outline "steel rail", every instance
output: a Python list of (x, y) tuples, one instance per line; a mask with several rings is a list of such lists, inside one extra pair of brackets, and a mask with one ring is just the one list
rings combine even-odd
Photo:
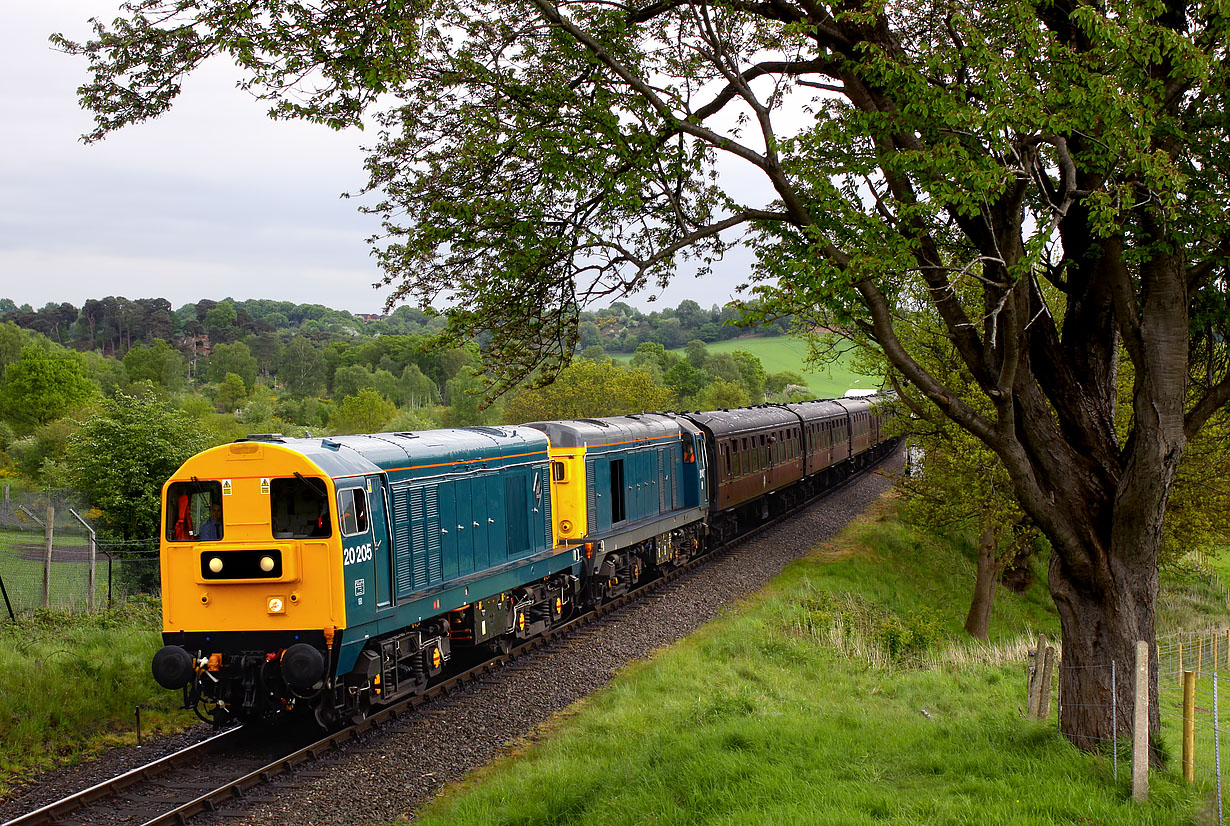
[(238, 726), (218, 733), (202, 741), (102, 782), (6, 822), (3, 826), (34, 826), (53, 823), (79, 808), (115, 795), (119, 792), (138, 783), (150, 780), (178, 767), (192, 762), (239, 737), (244, 727)]

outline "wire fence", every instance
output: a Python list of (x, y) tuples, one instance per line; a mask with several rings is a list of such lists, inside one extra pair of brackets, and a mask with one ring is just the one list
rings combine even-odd
[(75, 611), (104, 609), (135, 594), (158, 593), (158, 541), (153, 539), (126, 542), (95, 538), (92, 528), (94, 516), (84, 498), (74, 491), (58, 490), (14, 495), (7, 487), (0, 503), (0, 616), (0, 622), (18, 621), (24, 615), (44, 608)]
[[(1207, 807), (1198, 822), (1224, 824), (1223, 788), (1227, 785), (1227, 766), (1223, 763), (1221, 744), (1226, 735), (1230, 720), (1230, 629), (1218, 628), (1159, 635), (1156, 649), (1161, 748), (1170, 758), (1164, 770), (1178, 773), (1206, 796)], [(1137, 663), (1110, 659), (1098, 664), (1077, 666), (1063, 662), (1061, 654), (1055, 653), (1057, 667), (1053, 677), (1044, 670), (1046, 641), (1029, 653), (1027, 707), (1031, 716), (1053, 720), (1060, 729), (1067, 714), (1110, 720), (1109, 731), (1103, 736), (1088, 736), (1076, 746), (1105, 755), (1116, 784), (1131, 781), (1134, 795), (1138, 783), (1132, 771), (1144, 772), (1144, 761), (1133, 762), (1133, 742), (1145, 742), (1135, 737), (1135, 714), (1138, 672)], [(1104, 686), (1105, 703), (1080, 703), (1062, 694), (1061, 685), (1092, 680)], [(1054, 716), (1039, 703), (1053, 690), (1056, 696)]]
[(1225, 823), (1223, 789), (1226, 784), (1228, 767), (1223, 763), (1221, 744), (1230, 726), (1230, 697), (1226, 696), (1230, 681), (1230, 628), (1213, 628), (1172, 633), (1158, 638), (1159, 703), (1162, 717), (1163, 735), (1185, 778), (1209, 792), (1210, 804), (1206, 819), (1221, 824)]

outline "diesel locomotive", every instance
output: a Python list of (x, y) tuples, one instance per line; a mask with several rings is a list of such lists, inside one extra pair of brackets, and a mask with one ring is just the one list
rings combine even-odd
[(550, 628), (588, 606), (602, 603), (801, 503), (884, 455), (892, 444), (884, 431), (888, 407), (875, 396), (691, 413), (659, 413), (506, 426), (313, 438), (255, 435), (202, 452), (187, 461), (164, 486), (161, 567), (165, 646), (153, 657), (153, 676), (164, 688), (184, 691), (186, 704), (210, 722), (263, 719), (285, 713), (309, 715), (328, 728), (420, 691), (460, 653), (481, 648), (501, 651)]

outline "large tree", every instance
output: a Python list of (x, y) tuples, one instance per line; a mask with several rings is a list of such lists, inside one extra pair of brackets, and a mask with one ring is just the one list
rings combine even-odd
[[(884, 350), (896, 374), (1001, 458), (1023, 509), (1054, 545), (1049, 584), (1063, 624), (1063, 730), (1080, 746), (1093, 746), (1112, 733), (1109, 659), (1129, 664), (1138, 638), (1153, 642), (1158, 550), (1169, 492), (1186, 443), (1230, 397), (1226, 366), (1227, 269), (1227, 22), (1221, 4), (1175, 0), (927, 0), (875, 2), (807, 0), (443, 0), (429, 5), (379, 0), (316, 3), (138, 0), (113, 24), (96, 23), (93, 41), (60, 46), (89, 56), (93, 76), (80, 93), (98, 121), (92, 138), (167, 110), (185, 74), (213, 54), (226, 54), (247, 73), (246, 87), (273, 100), (273, 114), (355, 125), (372, 102), (390, 101), (368, 169), (384, 228), (375, 244), (394, 298), (451, 299), (450, 331), (461, 339), (487, 330), (500, 387), (537, 367), (559, 366), (575, 349), (577, 309), (589, 299), (667, 281), (685, 256), (707, 265), (732, 242), (754, 245), (767, 298), (780, 309), (857, 334)], [(923, 367), (897, 331), (919, 312), (941, 324), (969, 375), (966, 387), (950, 387)], [(1115, 396), (1121, 353), (1132, 366), (1132, 391), (1124, 411)], [(1121, 698), (1133, 669), (1119, 667)]]
[(21, 432), (29, 432), (82, 406), (98, 392), (78, 354), (53, 345), (46, 348), (35, 344), (22, 347), (20, 359), (7, 366), (0, 381), (0, 416), (8, 420)]

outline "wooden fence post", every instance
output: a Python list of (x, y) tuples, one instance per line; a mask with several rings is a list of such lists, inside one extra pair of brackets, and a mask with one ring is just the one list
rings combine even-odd
[(1043, 666), (1047, 641), (1046, 634), (1039, 634), (1038, 642), (1034, 659), (1034, 666), (1028, 689), (1026, 713), (1029, 717), (1037, 717), (1040, 704)]
[(45, 527), (44, 567), (43, 578), (43, 598), (42, 603), (44, 608), (50, 608), (50, 587), (54, 524), (54, 507), (49, 505), (47, 509)]
[(1055, 659), (1055, 648), (1048, 645), (1045, 649), (1045, 655), (1041, 672), (1041, 680), (1037, 713), (1038, 719), (1044, 720), (1049, 719), (1050, 701), (1053, 671)]
[(1148, 795), (1149, 741), (1148, 693), (1149, 687), (1149, 647), (1147, 641), (1137, 641), (1134, 700), (1133, 735), (1132, 796), (1135, 801), (1145, 801)]
[(1182, 752), (1182, 771), (1185, 782), (1194, 783), (1194, 724), (1195, 702), (1195, 673), (1187, 670), (1183, 675)]

